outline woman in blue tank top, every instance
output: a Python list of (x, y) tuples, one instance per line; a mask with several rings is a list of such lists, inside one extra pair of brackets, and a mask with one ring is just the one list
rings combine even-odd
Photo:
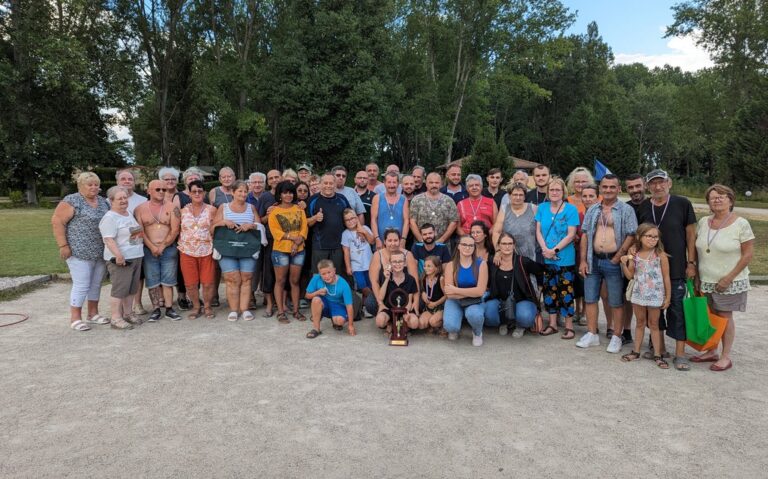
[(488, 270), (486, 262), (481, 258), (477, 257), (475, 251), (475, 243), (471, 236), (465, 235), (459, 238), (458, 245), (451, 262), (445, 265), (445, 287), (444, 292), (448, 299), (445, 304), (444, 315), (444, 328), (448, 333), (449, 340), (456, 340), (461, 327), (462, 320), (465, 316), (473, 331), (473, 346), (481, 346), (483, 342), (482, 337), (484, 321), (484, 311), (483, 298), (486, 294), (488, 279)]

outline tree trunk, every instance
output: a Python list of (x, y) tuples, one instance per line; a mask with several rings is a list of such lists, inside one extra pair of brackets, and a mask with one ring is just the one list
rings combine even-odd
[(37, 191), (37, 182), (35, 177), (33, 173), (28, 173), (25, 175), (26, 191), (27, 203), (33, 205), (38, 206)]

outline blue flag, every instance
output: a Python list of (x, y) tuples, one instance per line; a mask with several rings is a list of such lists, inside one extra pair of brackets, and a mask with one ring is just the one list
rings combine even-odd
[(613, 173), (602, 163), (597, 159), (594, 160), (595, 180), (599, 181), (607, 174)]

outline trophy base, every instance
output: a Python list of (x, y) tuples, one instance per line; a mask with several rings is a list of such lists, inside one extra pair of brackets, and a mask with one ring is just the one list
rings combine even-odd
[(408, 346), (408, 340), (407, 338), (405, 339), (390, 339), (389, 344), (389, 345), (394, 346)]

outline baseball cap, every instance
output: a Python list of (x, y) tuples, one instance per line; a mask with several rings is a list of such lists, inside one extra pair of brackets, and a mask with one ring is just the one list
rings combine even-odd
[(654, 170), (653, 170), (647, 174), (645, 179), (646, 183), (656, 178), (660, 178), (665, 180), (670, 178), (666, 171), (660, 169), (656, 169)]
[(311, 174), (312, 170), (311, 167), (309, 165), (305, 164), (302, 164), (298, 166), (297, 171), (306, 170), (310, 172)]

